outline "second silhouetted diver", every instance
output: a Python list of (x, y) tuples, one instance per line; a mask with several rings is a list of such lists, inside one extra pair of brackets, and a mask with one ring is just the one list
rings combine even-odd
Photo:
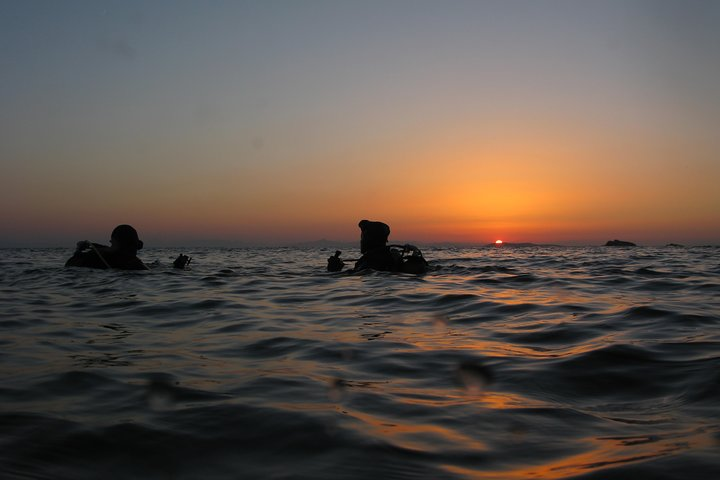
[[(410, 244), (400, 245), (387, 245), (390, 229), (388, 225), (382, 222), (365, 220), (361, 220), (358, 225), (361, 230), (361, 243), (360, 248), (362, 256), (356, 262), (352, 272), (368, 269), (383, 271), (397, 272), (418, 274), (427, 272), (428, 263), (424, 258), (420, 249)], [(327, 270), (331, 272), (340, 272), (346, 263), (339, 257), (341, 253), (338, 249), (328, 260)]]

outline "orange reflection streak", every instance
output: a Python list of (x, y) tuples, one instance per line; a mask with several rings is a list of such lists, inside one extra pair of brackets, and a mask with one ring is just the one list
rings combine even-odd
[(488, 447), (484, 443), (453, 430), (430, 424), (418, 424), (398, 423), (392, 419), (385, 419), (354, 410), (348, 411), (347, 416), (361, 421), (359, 428), (364, 430), (366, 435), (382, 438), (402, 448), (413, 450), (435, 450), (442, 446), (458, 445), (465, 449), (470, 449), (480, 451), (486, 451)]
[[(490, 390), (477, 394), (471, 394), (459, 388), (454, 391), (446, 390), (435, 392), (441, 397), (433, 399), (411, 397), (407, 396), (403, 397), (403, 403), (415, 405), (438, 407), (446, 407), (451, 405), (466, 404), (472, 404), (482, 408), (486, 408), (499, 410), (519, 408), (538, 408), (547, 407), (548, 404), (538, 401), (534, 401), (520, 395), (506, 392), (495, 392)], [(404, 392), (411, 394), (416, 390), (395, 389), (392, 393), (401, 394)]]
[(443, 465), (448, 471), (475, 479), (495, 479), (500, 477), (507, 480), (534, 479), (561, 479), (628, 464), (640, 462), (680, 453), (686, 450), (706, 448), (712, 448), (718, 444), (713, 435), (716, 429), (699, 428), (691, 431), (680, 432), (676, 434), (663, 436), (606, 437), (586, 439), (585, 442), (592, 450), (539, 466), (520, 466), (517, 470), (494, 471), (478, 471), (453, 465)]
[[(557, 358), (578, 355), (597, 349), (610, 341), (611, 335), (602, 336), (578, 345), (547, 346), (542, 347), (512, 344), (505, 341), (479, 340), (474, 333), (463, 333), (460, 327), (456, 330), (453, 326), (453, 320), (451, 316), (442, 316), (442, 321), (437, 320), (437, 315), (426, 315), (425, 318), (416, 316), (410, 316), (403, 320), (400, 328), (396, 328), (397, 334), (402, 335), (403, 340), (417, 348), (426, 351), (441, 350), (469, 351), (475, 354), (502, 357), (522, 356), (529, 358)], [(525, 319), (509, 318), (505, 329), (502, 323), (495, 321), (492, 328), (497, 332), (516, 332), (523, 329), (531, 330), (568, 321), (567, 317), (542, 319), (537, 315)], [(482, 327), (482, 320), (478, 319), (478, 327)], [(434, 329), (427, 328), (430, 324), (435, 324)]]

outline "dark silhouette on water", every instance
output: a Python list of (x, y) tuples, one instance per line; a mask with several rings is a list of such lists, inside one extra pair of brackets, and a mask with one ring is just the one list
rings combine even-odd
[(610, 241), (606, 242), (605, 246), (622, 246), (631, 247), (638, 246), (634, 243), (615, 239)]
[[(105, 269), (140, 270), (146, 270), (150, 269), (137, 256), (137, 251), (143, 248), (143, 243), (139, 238), (137, 232), (132, 226), (124, 224), (116, 227), (111, 234), (110, 246), (84, 241), (78, 242), (76, 250), (71, 258), (67, 260), (65, 266)], [(192, 260), (187, 256), (180, 254), (173, 263), (174, 268), (184, 269)]]
[[(427, 271), (428, 264), (417, 247), (408, 244), (402, 245), (387, 245), (390, 229), (388, 225), (382, 222), (365, 220), (361, 220), (358, 225), (361, 230), (360, 248), (362, 256), (356, 262), (352, 272), (369, 269), (384, 271), (422, 274)], [(340, 257), (341, 253), (338, 249), (328, 260), (327, 270), (331, 272), (341, 271), (345, 264)]]
[(345, 264), (343, 260), (339, 258), (342, 252), (340, 250), (336, 250), (334, 256), (329, 257), (328, 262), (327, 271), (334, 272), (341, 271)]

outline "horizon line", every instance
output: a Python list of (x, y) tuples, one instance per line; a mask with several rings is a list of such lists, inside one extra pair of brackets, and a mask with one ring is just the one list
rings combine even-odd
[[(323, 248), (358, 246), (360, 241), (354, 240), (332, 240), (322, 239), (307, 241), (268, 241), (264, 242), (254, 241), (242, 241), (205, 239), (197, 242), (192, 241), (187, 243), (175, 242), (163, 242), (158, 244), (146, 246), (144, 250), (159, 248), (308, 248), (312, 247)], [(387, 242), (389, 244), (399, 245), (410, 244), (425, 248), (442, 247), (454, 247), (467, 248), (490, 247), (496, 248), (511, 247), (606, 247), (605, 243), (558, 242), (504, 242), (500, 245), (490, 242), (436, 241), (398, 241)], [(73, 245), (59, 245), (54, 242), (40, 242), (22, 245), (13, 242), (5, 245), (0, 240), (0, 249), (24, 249), (41, 248), (46, 249), (73, 248)], [(683, 247), (687, 248), (696, 247), (720, 247), (720, 243), (690, 243), (683, 244), (675, 242), (642, 244), (636, 242), (635, 247)]]

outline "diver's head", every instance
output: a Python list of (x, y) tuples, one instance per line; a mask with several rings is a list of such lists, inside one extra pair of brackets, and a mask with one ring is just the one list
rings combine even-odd
[(139, 250), (143, 248), (143, 242), (139, 238), (136, 230), (130, 225), (123, 224), (116, 227), (111, 234), (111, 240), (110, 240), (112, 247), (120, 251), (126, 252), (134, 254)]
[(363, 220), (361, 220), (358, 225), (361, 230), (361, 253), (363, 254), (369, 251), (386, 245), (390, 233), (390, 229), (388, 225), (382, 222)]

